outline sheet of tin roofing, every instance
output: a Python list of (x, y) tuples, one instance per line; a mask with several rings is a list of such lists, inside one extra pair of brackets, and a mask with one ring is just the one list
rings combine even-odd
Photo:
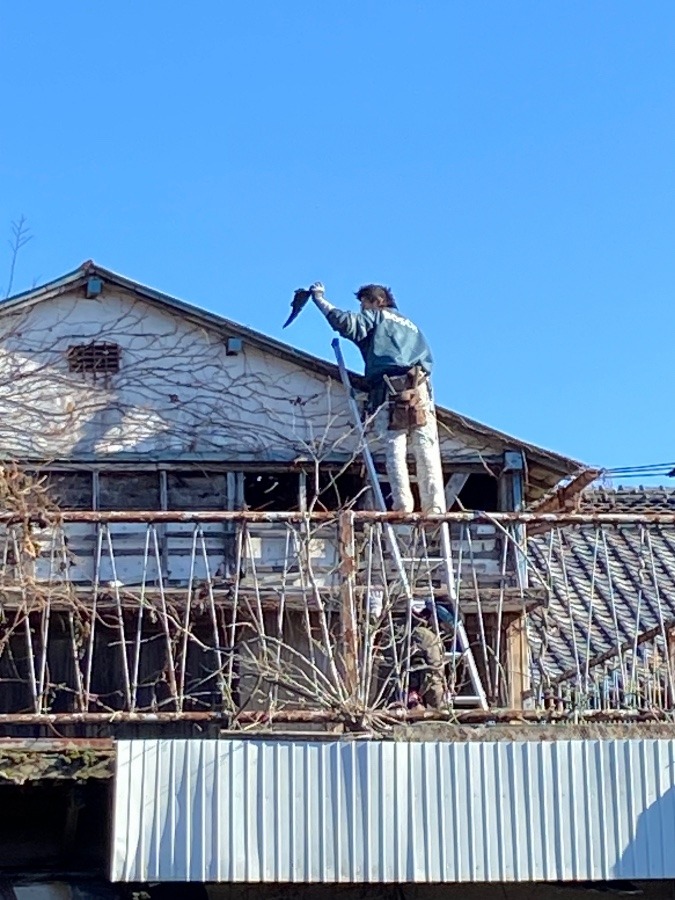
[(609, 879), (661, 879), (675, 876), (675, 741), (637, 739), (459, 743), (371, 741), (193, 740), (140, 740), (119, 742), (113, 830), (112, 879), (117, 881), (280, 882), (366, 883), (571, 881)]

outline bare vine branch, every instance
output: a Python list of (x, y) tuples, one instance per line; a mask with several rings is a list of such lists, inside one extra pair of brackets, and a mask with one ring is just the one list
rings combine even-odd
[(22, 214), (19, 219), (11, 223), (11, 237), (8, 242), (11, 253), (10, 260), (9, 279), (5, 299), (10, 296), (12, 290), (14, 279), (16, 264), (20, 250), (31, 240), (33, 236), (30, 232), (25, 216)]

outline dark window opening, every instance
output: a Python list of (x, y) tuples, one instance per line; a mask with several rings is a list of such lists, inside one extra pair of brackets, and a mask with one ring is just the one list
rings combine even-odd
[[(108, 834), (109, 787), (107, 781), (91, 778), (46, 781), (34, 778), (26, 783), (2, 783), (0, 793), (3, 815), (0, 825), (0, 865), (3, 871), (3, 897), (33, 897), (114, 896), (99, 879), (82, 878), (82, 887), (59, 890), (35, 886), (38, 881), (70, 881), (63, 872), (103, 872), (106, 867)], [(9, 873), (30, 873), (29, 877), (13, 876)], [(9, 885), (13, 882), (17, 887), (16, 891)]]
[(250, 510), (267, 511), (296, 511), (299, 507), (299, 477), (296, 472), (288, 473), (264, 473), (246, 472), (244, 476), (244, 500), (246, 508)]
[(498, 479), (486, 473), (471, 473), (459, 494), (458, 500), (452, 505), (452, 510), (458, 510), (463, 509), (490, 512), (498, 511), (499, 507), (498, 490)]
[(227, 510), (227, 474), (223, 472), (169, 472), (167, 476), (168, 494), (168, 508), (174, 510)]
[(100, 510), (143, 510), (156, 511), (160, 509), (160, 501), (159, 478), (157, 472), (112, 473), (104, 472), (99, 475), (99, 501), (98, 506)]
[(61, 510), (91, 510), (93, 506), (93, 485), (91, 472), (50, 472), (47, 476), (46, 485), (50, 496)]
[(70, 372), (85, 373), (92, 373), (96, 375), (105, 375), (117, 373), (120, 367), (121, 350), (118, 344), (110, 342), (92, 342), (87, 344), (69, 346), (67, 353), (68, 364)]
[(320, 470), (317, 478), (315, 473), (308, 473), (307, 480), (307, 499), (309, 508), (315, 511), (330, 511), (339, 509), (352, 504), (364, 495), (364, 480), (359, 475), (349, 472), (335, 472)]

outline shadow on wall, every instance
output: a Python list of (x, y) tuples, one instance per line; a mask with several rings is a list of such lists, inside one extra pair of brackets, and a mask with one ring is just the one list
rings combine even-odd
[[(96, 454), (112, 454), (120, 452), (150, 453), (170, 448), (161, 441), (161, 435), (169, 431), (170, 423), (163, 420), (157, 410), (137, 409), (123, 409), (118, 400), (114, 399), (104, 406), (94, 409), (80, 427), (78, 436), (69, 451), (70, 459), (80, 459)], [(172, 436), (168, 439), (172, 449), (179, 451), (186, 449), (178, 438)]]
[(675, 787), (672, 787), (638, 816), (634, 838), (630, 841), (614, 869), (614, 878), (619, 879), (653, 879), (675, 878)]

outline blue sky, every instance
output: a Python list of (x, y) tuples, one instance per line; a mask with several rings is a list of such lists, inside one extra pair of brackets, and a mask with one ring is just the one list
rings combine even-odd
[[(613, 467), (675, 460), (675, 430), (672, 395), (673, 299), (675, 292), (675, 3), (670, 2), (469, 0), (306, 0), (91, 2), (3, 3), (0, 9), (0, 74), (5, 87), (0, 138), (0, 233), (23, 213), (35, 235), (19, 256), (14, 290), (58, 276), (90, 258), (121, 273), (328, 358), (332, 334), (316, 309), (310, 307), (291, 328), (281, 331), (293, 288), (321, 278), (332, 301), (349, 306), (359, 284), (378, 280), (392, 286), (402, 310), (421, 324), (436, 354), (435, 389), (439, 402), (509, 433), (588, 462)], [(11, 255), (4, 243), (0, 280), (5, 283)]]

